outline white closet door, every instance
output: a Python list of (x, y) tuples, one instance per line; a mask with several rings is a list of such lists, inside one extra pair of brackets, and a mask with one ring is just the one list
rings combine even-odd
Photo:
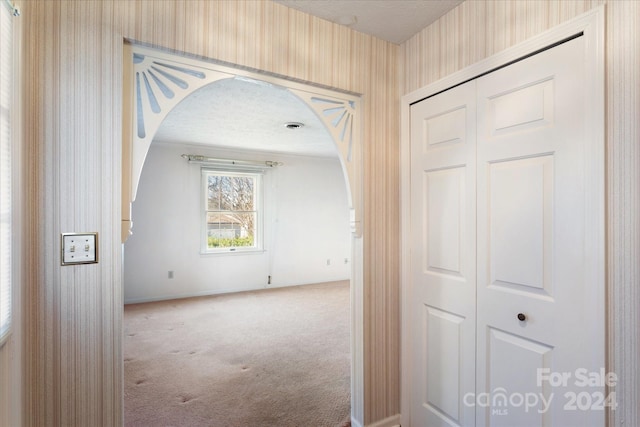
[(413, 426), (604, 426), (605, 391), (604, 364), (604, 293), (600, 283), (585, 276), (590, 262), (596, 262), (587, 217), (603, 207), (588, 185), (595, 140), (586, 135), (589, 92), (585, 37), (579, 37), (411, 106), (411, 285), (409, 306), (411, 327), (411, 420)]
[[(594, 298), (594, 290), (585, 287), (585, 272), (588, 260), (585, 254), (585, 214), (590, 207), (586, 183), (585, 152), (585, 45), (583, 36), (477, 79), (478, 106), (477, 173), (477, 358), (477, 394), (490, 393), (492, 406), (477, 406), (477, 426), (604, 426), (604, 411), (591, 408), (605, 390), (601, 387), (583, 387), (578, 368), (597, 373), (604, 364), (604, 336), (591, 328), (591, 316), (599, 316), (603, 302)], [(567, 376), (566, 387), (543, 380), (541, 368)], [(509, 400), (505, 402), (493, 398), (503, 393)], [(579, 400), (571, 409), (572, 392)], [(550, 409), (546, 410), (542, 398), (551, 401)], [(521, 401), (520, 395), (530, 401)]]
[(419, 103), (411, 107), (411, 179), (412, 291), (411, 314), (412, 344), (412, 426), (470, 426), (475, 424), (475, 408), (464, 405), (463, 396), (475, 390), (475, 298), (476, 276), (475, 242), (476, 116), (475, 82), (470, 82)]

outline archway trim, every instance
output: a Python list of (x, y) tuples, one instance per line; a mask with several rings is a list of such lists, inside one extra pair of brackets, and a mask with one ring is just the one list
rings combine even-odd
[(124, 95), (122, 202), (122, 243), (132, 234), (132, 219), (131, 204), (135, 199), (142, 168), (153, 139), (162, 122), (173, 108), (198, 89), (219, 80), (238, 77), (264, 81), (286, 88), (300, 99), (318, 116), (336, 145), (348, 185), (351, 231), (357, 237), (361, 237), (362, 211), (361, 127), (360, 120), (361, 101), (358, 96), (296, 82), (271, 75), (233, 68), (204, 60), (191, 58), (132, 44), (125, 44)]

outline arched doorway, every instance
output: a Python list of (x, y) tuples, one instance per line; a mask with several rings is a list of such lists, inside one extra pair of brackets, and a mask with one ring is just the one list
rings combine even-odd
[(362, 315), (363, 287), (362, 259), (363, 255), (361, 228), (362, 187), (360, 101), (357, 96), (317, 87), (261, 73), (233, 68), (208, 61), (169, 54), (140, 46), (125, 45), (125, 99), (123, 127), (123, 145), (122, 238), (123, 244), (131, 232), (131, 203), (135, 198), (141, 171), (152, 141), (164, 118), (183, 100), (195, 91), (214, 82), (226, 79), (239, 78), (272, 84), (282, 87), (303, 101), (322, 123), (336, 145), (346, 182), (349, 202), (352, 247), (351, 266), (351, 392), (352, 418), (362, 419), (364, 381), (363, 376), (363, 319)]

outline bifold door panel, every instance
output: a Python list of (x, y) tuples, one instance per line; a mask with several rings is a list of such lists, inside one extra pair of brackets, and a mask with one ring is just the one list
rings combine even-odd
[[(477, 391), (491, 394), (500, 387), (508, 394), (545, 393), (536, 384), (536, 375), (546, 369), (555, 372), (573, 372), (578, 368), (597, 373), (604, 363), (595, 356), (602, 351), (603, 338), (587, 328), (591, 316), (598, 311), (585, 297), (585, 224), (586, 172), (584, 167), (586, 102), (584, 94), (585, 64), (584, 38), (580, 37), (478, 79), (477, 200), (478, 237), (477, 246), (477, 360), (478, 366)], [(547, 390), (555, 396), (549, 407), (544, 410), (541, 397), (534, 409), (511, 405), (507, 414), (478, 407), (478, 426), (511, 425), (562, 426), (599, 424), (595, 420), (603, 420), (602, 412), (565, 409), (567, 393), (604, 393), (601, 387), (581, 388), (568, 381), (566, 386)], [(516, 370), (506, 375), (481, 375), (485, 366), (496, 368), (510, 360)], [(497, 331), (507, 335), (510, 345), (497, 345)], [(522, 376), (515, 375), (522, 369)]]
[[(571, 409), (571, 397), (598, 399), (605, 387), (593, 383), (587, 388), (576, 380), (576, 369), (597, 373), (604, 364), (603, 336), (585, 325), (593, 325), (592, 313), (602, 313), (592, 292), (585, 292), (587, 213), (590, 198), (585, 163), (586, 102), (585, 37), (579, 37), (441, 93), (411, 106), (411, 240), (412, 397), (411, 418), (413, 426), (571, 426), (604, 425), (604, 411)], [(564, 375), (564, 383), (549, 382), (549, 373)]]
[(460, 426), (473, 424), (475, 415), (474, 409), (464, 405), (462, 396), (475, 391), (475, 289), (476, 285), (475, 228), (476, 120), (475, 81), (448, 91), (436, 102), (424, 101), (414, 106), (411, 111), (413, 152), (412, 159), (412, 212), (412, 246), (419, 249), (412, 252), (412, 275), (414, 296), (412, 306), (414, 373), (413, 390), (414, 426)]

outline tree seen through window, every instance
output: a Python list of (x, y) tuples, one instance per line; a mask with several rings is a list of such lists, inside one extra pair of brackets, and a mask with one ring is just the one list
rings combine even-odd
[(212, 250), (225, 248), (246, 247), (256, 247), (256, 240), (257, 206), (256, 208), (257, 175), (250, 174), (206, 172), (206, 213), (207, 249)]

